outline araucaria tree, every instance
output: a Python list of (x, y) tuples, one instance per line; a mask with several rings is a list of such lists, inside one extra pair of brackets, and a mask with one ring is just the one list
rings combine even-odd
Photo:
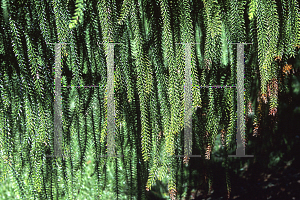
[[(300, 19), (299, 0), (225, 0), (221, 1), (209, 0), (89, 0), (1, 0), (0, 27), (0, 117), (1, 175), (3, 181), (9, 172), (17, 189), (17, 196), (27, 199), (80, 199), (80, 195), (92, 199), (104, 199), (105, 191), (111, 190), (114, 195), (111, 199), (146, 199), (146, 194), (157, 181), (167, 177), (170, 199), (183, 194), (183, 169), (189, 158), (175, 157), (184, 154), (184, 127), (185, 43), (191, 43), (191, 61), (193, 124), (192, 129), (193, 139), (192, 154), (201, 154), (201, 158), (191, 159), (209, 159), (218, 135), (222, 138), (225, 168), (229, 152), (235, 148), (236, 126), (236, 95), (235, 88), (204, 88), (198, 86), (209, 85), (236, 85), (237, 63), (237, 45), (231, 43), (254, 43), (245, 45), (245, 116), (253, 112), (253, 133), (257, 134), (261, 117), (260, 113), (262, 104), (269, 105), (269, 115), (277, 116), (278, 94), (286, 88), (285, 79), (293, 67), (286, 62), (291, 57), (296, 55), (300, 45)], [(55, 54), (54, 45), (49, 43), (69, 43), (61, 47), (62, 85), (81, 86), (96, 85), (100, 87), (83, 88), (83, 87), (62, 88), (62, 146), (65, 157), (48, 157), (54, 153), (54, 83)], [(117, 154), (125, 157), (100, 157), (107, 154), (107, 68), (108, 43), (121, 43), (114, 46), (115, 149)], [(85, 194), (81, 185), (87, 176), (92, 186), (89, 194)], [(259, 86), (259, 105), (253, 97), (251, 88)], [(227, 172), (223, 178), (227, 180), (227, 190), (230, 195), (230, 182)], [(212, 176), (208, 176), (209, 189), (212, 184)], [(243, 139), (246, 145), (249, 136), (244, 135)], [(93, 173), (88, 174), (88, 166)]]

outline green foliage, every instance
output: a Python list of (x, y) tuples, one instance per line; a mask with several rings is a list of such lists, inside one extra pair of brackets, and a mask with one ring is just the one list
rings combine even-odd
[[(287, 65), (287, 59), (296, 55), (300, 42), (300, 29), (299, 0), (283, 0), (279, 2), (268, 0), (234, 1), (225, 1), (219, 2), (214, 0), (192, 1), (184, 0), (166, 1), (125, 0), (121, 1), (110, 0), (88, 1), (78, 0), (74, 2), (61, 0), (49, 1), (11, 1), (1, 0), (0, 22), (0, 52), (3, 59), (0, 63), (0, 142), (1, 150), (0, 169), (2, 185), (0, 193), (4, 199), (146, 199), (150, 190), (162, 184), (166, 186), (161, 193), (177, 191), (180, 196), (187, 193), (184, 184), (191, 184), (187, 174), (191, 167), (187, 158), (173, 157), (184, 153), (184, 118), (185, 50), (187, 43), (191, 43), (191, 62), (193, 125), (193, 154), (209, 158), (212, 152), (221, 153), (222, 165), (225, 169), (225, 177), (228, 194), (231, 190), (228, 155), (235, 147), (236, 123), (235, 88), (198, 88), (204, 85), (236, 85), (236, 52), (235, 43), (253, 43), (250, 48), (245, 47), (245, 85), (246, 108), (250, 102), (254, 104), (254, 123), (255, 131), (262, 119), (261, 113), (269, 106), (272, 115), (276, 115), (278, 104), (278, 93), (288, 86), (287, 79), (281, 75), (281, 62), (274, 61), (277, 57)], [(63, 151), (66, 157), (50, 157), (54, 152), (54, 111), (53, 100), (55, 57), (54, 45), (49, 43), (68, 43), (62, 46), (61, 53), (62, 85), (98, 85), (93, 88), (62, 88), (62, 97)], [(108, 43), (122, 43), (114, 45), (114, 89), (116, 116), (115, 145), (116, 154), (125, 157), (107, 157), (107, 126), (108, 122), (107, 69), (111, 47)], [(259, 102), (254, 97), (252, 88), (260, 87)], [(209, 190), (213, 183), (213, 171), (207, 173)], [(294, 79), (293, 89), (297, 94), (297, 83)], [(277, 163), (282, 155), (271, 162)]]
[(71, 29), (75, 28), (77, 24), (79, 24), (83, 22), (84, 10), (84, 4), (83, 0), (76, 0), (76, 6), (75, 4), (76, 8), (74, 13), (74, 17), (73, 15), (72, 20), (70, 20), (69, 27)]

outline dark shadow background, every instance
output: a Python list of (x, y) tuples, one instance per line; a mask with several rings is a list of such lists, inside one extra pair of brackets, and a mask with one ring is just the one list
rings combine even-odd
[[(285, 77), (280, 76), (286, 80), (287, 86), (279, 95), (278, 109), (275, 116), (269, 115), (269, 106), (263, 104), (262, 109), (263, 110), (257, 136), (253, 136), (253, 117), (250, 116), (246, 124), (246, 137), (248, 141), (246, 148), (246, 154), (250, 155), (254, 155), (254, 158), (228, 158), (231, 187), (230, 199), (244, 200), (263, 199), (300, 199), (300, 158), (299, 154), (300, 140), (300, 53), (294, 58), (287, 59), (285, 62), (280, 63), (281, 67), (287, 64), (292, 64), (293, 68)], [(228, 196), (226, 186), (225, 169), (222, 163), (222, 148), (211, 154), (211, 160), (206, 160), (203, 158), (190, 158), (189, 167), (184, 167), (188, 174), (187, 179), (184, 180), (184, 184), (177, 187), (188, 192), (183, 196), (177, 199), (227, 199)], [(168, 194), (167, 184), (161, 181), (157, 181), (155, 185), (148, 194), (148, 199), (164, 199), (163, 194)], [(205, 176), (209, 176), (210, 171), (213, 176), (212, 193), (208, 195), (208, 184), (205, 180)], [(257, 93), (260, 88), (255, 86), (251, 88), (253, 96), (252, 99), (257, 102)], [(235, 154), (235, 148), (228, 154), (231, 155)], [(193, 149), (193, 154), (198, 156), (197, 150)], [(257, 113), (257, 109), (253, 112)]]

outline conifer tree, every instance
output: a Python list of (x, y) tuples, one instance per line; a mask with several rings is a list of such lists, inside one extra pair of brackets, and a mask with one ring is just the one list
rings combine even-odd
[[(245, 48), (245, 98), (246, 116), (252, 109), (254, 102), (250, 88), (259, 83), (259, 104), (255, 103), (252, 132), (256, 135), (261, 119), (262, 105), (268, 106), (269, 114), (275, 116), (277, 112), (279, 92), (286, 90), (286, 76), (282, 77), (282, 73), (287, 73), (293, 68), (286, 61), (297, 54), (300, 47), (300, 19), (299, 0), (226, 0), (222, 1), (208, 0), (175, 0), (171, 1), (165, 0), (36, 0), (20, 1), (1, 0), (0, 25), (0, 117), (1, 181), (5, 179), (8, 172), (13, 178), (13, 182), (18, 189), (17, 194), (24, 199), (77, 199), (81, 189), (81, 181), (89, 175), (95, 185), (92, 199), (102, 199), (105, 190), (111, 190), (114, 195), (113, 199), (125, 198), (146, 199), (146, 191), (150, 190), (157, 181), (167, 178), (171, 200), (183, 194), (183, 169), (189, 158), (175, 157), (184, 154), (184, 103), (185, 45), (175, 43), (191, 43), (192, 102), (193, 112), (193, 152), (199, 152), (202, 157), (190, 159), (209, 159), (215, 146), (217, 136), (221, 135), (224, 152), (224, 164), (228, 170), (228, 154), (235, 148), (236, 122), (236, 110), (233, 101), (236, 97), (235, 88), (200, 88), (205, 85), (236, 85), (237, 61), (235, 43), (254, 43)], [(81, 87), (62, 88), (62, 97), (63, 151), (68, 157), (46, 157), (54, 154), (54, 78), (55, 48), (51, 43), (70, 43), (61, 48), (62, 85), (81, 86), (96, 85), (100, 87), (85, 88)], [(108, 110), (107, 83), (108, 43), (122, 43), (114, 46), (115, 143), (116, 154), (124, 157), (100, 157), (107, 154), (107, 120)], [(88, 175), (86, 170), (88, 158), (92, 159), (93, 173)], [(225, 174), (228, 194), (232, 191), (227, 170)], [(208, 182), (210, 189), (212, 184), (212, 171)], [(249, 136), (245, 135), (246, 142)]]

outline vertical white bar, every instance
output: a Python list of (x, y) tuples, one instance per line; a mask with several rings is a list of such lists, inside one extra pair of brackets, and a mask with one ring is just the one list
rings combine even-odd
[(61, 157), (62, 155), (62, 113), (61, 94), (61, 44), (57, 43), (55, 45), (55, 85), (54, 114), (54, 149), (55, 157)]
[(192, 95), (191, 91), (192, 87), (191, 70), (191, 44), (189, 43), (185, 43), (185, 77), (184, 96), (185, 105), (184, 124), (184, 155), (187, 156), (192, 155)]
[(245, 155), (245, 150), (242, 146), (242, 137), (245, 133), (245, 128), (244, 109), (244, 44), (239, 43), (238, 45), (237, 43), (237, 133), (236, 137), (237, 141), (237, 148), (236, 153), (238, 156), (241, 155)]
[(254, 157), (254, 155), (245, 155), (245, 139), (244, 141), (245, 133), (245, 120), (244, 111), (245, 107), (244, 94), (245, 89), (244, 86), (244, 44), (246, 43), (237, 43), (237, 129), (236, 140), (237, 142), (236, 155), (230, 155), (227, 157)]
[(114, 44), (108, 44), (107, 66), (107, 76), (108, 74), (107, 83), (107, 97), (108, 95), (107, 102), (107, 106), (108, 112), (107, 110), (108, 124), (108, 130), (107, 128), (108, 134), (107, 140), (108, 152), (108, 156), (111, 157), (115, 156), (115, 138), (114, 140), (115, 132), (115, 111), (114, 92)]

